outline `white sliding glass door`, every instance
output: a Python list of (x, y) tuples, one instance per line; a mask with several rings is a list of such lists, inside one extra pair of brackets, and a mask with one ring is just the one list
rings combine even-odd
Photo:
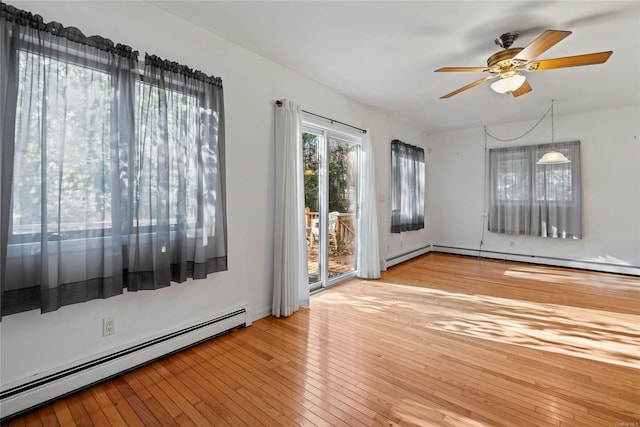
[(307, 247), (309, 271), (309, 284), (312, 290), (323, 288), (354, 276), (357, 270), (356, 260), (357, 246), (358, 186), (360, 146), (360, 138), (314, 125), (304, 124), (302, 133), (307, 231)]

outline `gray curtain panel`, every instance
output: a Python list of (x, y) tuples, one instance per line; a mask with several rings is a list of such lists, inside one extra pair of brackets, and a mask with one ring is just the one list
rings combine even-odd
[(138, 73), (138, 52), (98, 36), (85, 37), (79, 30), (56, 23), (44, 23), (42, 17), (2, 4), (0, 74), (2, 135), (0, 244), (2, 316), (39, 307), (43, 313), (65, 305), (121, 294), (128, 285), (129, 290), (152, 289), (226, 269), (226, 222), (224, 180), (224, 119), (221, 81), (167, 61), (149, 59), (142, 76)]
[(392, 204), (391, 223), (391, 232), (395, 233), (423, 229), (424, 223), (425, 164), (424, 149), (394, 139), (391, 143), (391, 200)]
[(135, 178), (132, 182), (132, 231), (125, 234), (128, 241), (127, 283), (129, 291), (140, 289), (153, 289), (169, 285), (169, 281), (182, 282), (189, 278), (204, 278), (210, 273), (227, 269), (227, 256), (223, 90), (221, 79), (210, 77), (181, 65), (146, 54), (143, 81), (136, 85), (135, 148), (132, 161)]
[[(490, 149), (488, 161), (488, 192), (489, 210), (488, 229), (493, 232), (509, 234), (578, 239), (582, 239), (582, 199), (581, 176), (580, 145), (579, 141)], [(552, 148), (562, 153), (569, 159), (571, 163), (551, 165), (537, 165), (537, 161)]]

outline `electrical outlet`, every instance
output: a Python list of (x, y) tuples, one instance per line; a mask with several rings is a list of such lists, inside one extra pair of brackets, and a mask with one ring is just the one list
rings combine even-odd
[(115, 321), (114, 317), (105, 317), (107, 318), (103, 318), (103, 336), (107, 336), (115, 334)]

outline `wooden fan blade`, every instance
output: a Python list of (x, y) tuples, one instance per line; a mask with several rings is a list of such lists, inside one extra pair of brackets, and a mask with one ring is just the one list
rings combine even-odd
[(440, 97), (440, 99), (444, 99), (449, 98), (455, 95), (464, 91), (480, 84), (486, 81), (494, 78), (498, 76), (496, 75), (490, 75), (478, 80), (471, 83), (452, 92)]
[(547, 30), (516, 55), (513, 59), (519, 61), (524, 61), (528, 62), (533, 60), (541, 54), (571, 34), (571, 31)]
[[(536, 71), (569, 67), (600, 64), (606, 62), (611, 55), (613, 51), (608, 51), (604, 52), (601, 52), (581, 55), (542, 60), (533, 62), (530, 71)], [(529, 68), (528, 63), (527, 68)]]
[(485, 67), (443, 67), (436, 70), (434, 71), (437, 72), (483, 72), (489, 70)]
[(514, 91), (511, 92), (511, 93), (513, 97), (517, 97), (525, 94), (532, 91), (532, 89), (528, 82), (529, 81), (525, 81), (519, 88)]

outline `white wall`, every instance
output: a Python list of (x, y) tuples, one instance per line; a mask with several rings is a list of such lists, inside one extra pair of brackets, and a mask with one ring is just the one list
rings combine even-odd
[[(640, 269), (640, 151), (639, 106), (622, 109), (572, 115), (555, 115), (555, 129), (556, 141), (581, 140), (583, 199), (583, 240), (569, 240), (501, 235), (485, 231), (483, 250), (632, 266)], [(484, 185), (484, 128), (477, 128), (460, 131), (429, 135), (432, 149), (432, 166), (428, 171), (429, 186), (429, 225), (433, 244), (478, 250), (482, 239), (485, 221), (483, 217)], [(506, 145), (488, 137), (487, 148), (510, 145), (520, 145), (550, 142), (551, 130), (550, 119), (546, 118), (538, 127), (524, 138)], [(535, 124), (535, 121), (488, 127), (488, 132), (501, 140), (520, 136)], [(561, 102), (556, 102), (556, 111), (562, 108)], [(640, 274), (637, 270), (631, 270), (631, 274)], [(594, 268), (606, 267), (595, 264)]]
[[(4, 317), (0, 323), (0, 377), (4, 385), (145, 339), (187, 326), (240, 306), (251, 306), (253, 320), (270, 314), (272, 285), (273, 205), (274, 146), (273, 137), (273, 101), (279, 98), (289, 98), (301, 103), (304, 109), (362, 127), (371, 127), (381, 153), (378, 157), (380, 193), (387, 201), (381, 204), (380, 218), (387, 216), (389, 164), (389, 141), (395, 137), (414, 144), (423, 144), (426, 139), (416, 128), (356, 102), (311, 80), (252, 53), (219, 37), (177, 19), (152, 5), (142, 2), (59, 2), (15, 1), (10, 4), (43, 16), (46, 21), (58, 21), (67, 26), (76, 26), (87, 35), (98, 34), (139, 50), (142, 57), (145, 51), (222, 78), (225, 92), (229, 255), (228, 271), (212, 274), (205, 280), (192, 281), (155, 291), (143, 291), (64, 307), (52, 313), (42, 314), (37, 310)], [(115, 316), (117, 334), (104, 338), (100, 335), (104, 316)], [(401, 246), (399, 242), (385, 236), (380, 240), (394, 248)], [(411, 241), (402, 246), (424, 246), (421, 242)]]
[[(385, 122), (383, 118), (377, 120), (373, 137), (376, 144), (376, 182), (378, 193), (378, 221), (380, 256), (381, 260), (386, 260), (423, 248), (429, 244), (429, 228), (425, 222), (425, 229), (401, 233), (391, 233), (391, 140), (398, 139), (409, 144), (419, 146), (425, 149), (427, 171), (431, 167), (430, 158), (427, 152), (427, 136), (406, 124), (402, 127), (400, 122)], [(425, 200), (425, 211), (430, 210), (426, 199)], [(427, 179), (426, 185), (428, 194), (430, 185)]]

